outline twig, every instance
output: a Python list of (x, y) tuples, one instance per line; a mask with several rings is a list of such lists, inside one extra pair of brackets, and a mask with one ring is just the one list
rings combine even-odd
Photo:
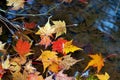
[(18, 16), (39, 16), (48, 15), (48, 13), (55, 9), (55, 8), (60, 5), (65, 1), (60, 2), (62, 3), (57, 4), (53, 7), (48, 10), (47, 12), (40, 14), (22, 14), (16, 13), (18, 14), (10, 12), (9, 12), (5, 10), (1, 9), (0, 10), (0, 11), (11, 15)]

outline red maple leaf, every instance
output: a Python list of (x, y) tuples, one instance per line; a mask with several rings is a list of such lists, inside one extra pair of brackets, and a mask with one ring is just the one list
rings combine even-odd
[(53, 46), (52, 44), (52, 50), (55, 51), (62, 53), (63, 53), (63, 48), (64, 46), (63, 45), (68, 41), (62, 38), (60, 38), (56, 41), (52, 42)]
[(89, 3), (87, 1), (89, 0), (79, 0), (79, 2), (86, 4)]
[(16, 44), (15, 48), (16, 52), (19, 52), (17, 53), (21, 56), (25, 56), (24, 55), (30, 52), (30, 48), (31, 46), (29, 42), (28, 41), (24, 41), (21, 39), (19, 39)]
[(33, 22), (27, 23), (29, 22), (25, 22), (24, 25), (24, 27), (30, 29), (34, 29), (36, 24)]
[(3, 70), (1, 63), (0, 65), (0, 77), (1, 79), (4, 73), (5, 73), (4, 68)]

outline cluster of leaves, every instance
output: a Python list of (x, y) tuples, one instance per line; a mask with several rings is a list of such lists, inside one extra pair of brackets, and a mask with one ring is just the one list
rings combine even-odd
[[(66, 34), (67, 29), (65, 21), (57, 20), (59, 21), (51, 21), (51, 24), (50, 22), (50, 18), (49, 16), (47, 23), (42, 27), (32, 22), (33, 23), (26, 23), (22, 25), (24, 26), (16, 25), (21, 29), (28, 30), (32, 32), (29, 34), (33, 34), (35, 36), (39, 35), (38, 39), (39, 41), (38, 43), (34, 43), (35, 40), (32, 40), (28, 35), (23, 33), (20, 31), (18, 32), (20, 36), (17, 35), (18, 36), (16, 40), (15, 38), (16, 43), (12, 44), (14, 52), (12, 55), (9, 54), (5, 48), (6, 43), (2, 43), (4, 42), (0, 41), (0, 52), (4, 54), (1, 56), (0, 71), (0, 76), (1, 80), (2, 78), (8, 70), (12, 75), (13, 79), (12, 80), (54, 80), (81, 80), (82, 78), (86, 78), (87, 80), (91, 80), (95, 78), (95, 80), (108, 80), (110, 77), (108, 73), (106, 71), (105, 74), (100, 74), (100, 71), (104, 65), (105, 59), (106, 58), (103, 58), (101, 54), (97, 54), (97, 53), (93, 55), (89, 55), (92, 59), (83, 71), (84, 72), (79, 72), (83, 75), (78, 75), (70, 77), (66, 74), (63, 73), (64, 70), (69, 70), (74, 64), (86, 59), (81, 59), (77, 60), (70, 56), (75, 53), (75, 51), (83, 50), (83, 49), (73, 44), (73, 40), (68, 40), (62, 37), (63, 34)], [(24, 0), (8, 0), (7, 6), (12, 6), (12, 8), (10, 9), (17, 10), (24, 7)], [(40, 48), (39, 49), (39, 54), (40, 54), (35, 60), (34, 58), (30, 59), (29, 57), (34, 55), (37, 53), (34, 53), (36, 49), (34, 48), (36, 45), (39, 46), (44, 46), (44, 49)], [(87, 74), (85, 73), (89, 73), (90, 70), (89, 67), (92, 67), (90, 66), (97, 68), (97, 71), (92, 76), (91, 78), (90, 74), (85, 75)], [(40, 61), (41, 63), (42, 64), (39, 64), (41, 69), (43, 69), (43, 72), (41, 72), (35, 67), (34, 66), (34, 61)], [(64, 2), (70, 3), (73, 0), (64, 0)], [(44, 73), (49, 74), (44, 77), (43, 75)], [(84, 2), (87, 0), (80, 0), (78, 1)], [(2, 35), (2, 28), (0, 28), (1, 30), (0, 35)], [(17, 34), (13, 35), (13, 39), (16, 36), (16, 35)], [(12, 57), (14, 54), (16, 56)], [(37, 31), (33, 31), (36, 30), (37, 28)], [(28, 39), (23, 39), (26, 38)], [(6, 55), (6, 59), (5, 57)]]

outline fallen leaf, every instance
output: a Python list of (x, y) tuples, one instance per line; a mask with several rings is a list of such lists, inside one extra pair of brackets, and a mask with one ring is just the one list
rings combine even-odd
[(21, 67), (18, 63), (14, 62), (10, 62), (10, 65), (9, 70), (13, 72), (20, 72), (21, 68)]
[(97, 76), (99, 80), (109, 80), (110, 77), (108, 73), (106, 71), (105, 74), (96, 74), (96, 76)]
[(28, 75), (26, 80), (44, 80), (42, 76), (40, 74), (40, 76), (36, 74), (30, 74)]
[(7, 59), (5, 60), (4, 61), (3, 56), (1, 57), (2, 63), (2, 68), (5, 69), (9, 69), (10, 65), (10, 61), (9, 60), (10, 57), (11, 56), (7, 55)]
[(0, 50), (4, 50), (4, 47), (6, 43), (2, 43), (2, 41), (0, 41)]
[(63, 50), (64, 46), (62, 45), (66, 44), (64, 43), (68, 41), (62, 38), (60, 38), (57, 40), (52, 42), (52, 50), (55, 51), (62, 53), (63, 53)]
[(28, 54), (29, 54), (31, 45), (30, 44), (28, 41), (24, 41), (21, 39), (20, 38), (17, 42), (15, 47), (14, 48), (17, 53), (22, 57), (23, 57)]
[(45, 49), (46, 48), (50, 45), (52, 41), (51, 41), (49, 36), (39, 36), (41, 37), (41, 41), (38, 43), (41, 45), (45, 45)]
[(43, 64), (44, 70), (45, 71), (47, 67), (51, 65), (52, 63), (57, 61), (58, 59), (57, 54), (56, 56), (57, 52), (46, 50), (47, 51), (42, 51), (42, 53), (38, 59), (36, 60), (41, 60)]
[(56, 38), (65, 33), (66, 33), (66, 25), (65, 21), (52, 21), (54, 25), (52, 26), (55, 30), (56, 36)]
[(33, 22), (27, 23), (29, 22), (25, 22), (24, 25), (24, 27), (30, 29), (34, 29), (36, 24)]
[(83, 50), (83, 49), (73, 45), (72, 42), (72, 40), (67, 42), (62, 46), (64, 46), (63, 51), (64, 54), (68, 54), (69, 52), (73, 52), (79, 50)]
[(22, 0), (7, 0), (7, 6), (11, 6), (12, 8), (10, 9), (15, 10), (17, 10), (21, 8), (24, 8), (24, 2), (26, 1)]
[(56, 80), (75, 80), (74, 77), (68, 77), (67, 74), (63, 74), (63, 70), (60, 71), (60, 72), (56, 74), (55, 79)]
[(101, 54), (96, 54), (94, 55), (89, 55), (92, 59), (88, 64), (86, 68), (85, 67), (84, 71), (88, 69), (90, 66), (97, 67), (97, 73), (99, 73), (99, 72), (104, 65), (104, 58), (102, 58)]
[(45, 80), (55, 80), (53, 78), (54, 74), (51, 75), (45, 78)]
[(33, 73), (35, 73), (36, 70), (37, 69), (32, 66), (32, 61), (29, 61), (29, 62), (25, 64), (24, 69), (26, 71), (30, 74)]
[(50, 72), (59, 73), (57, 72), (61, 69), (59, 69), (59, 64), (54, 62), (48, 67), (48, 70), (52, 71)]
[(1, 63), (0, 65), (0, 80), (5, 72), (4, 69), (3, 70)]
[(56, 32), (54, 31), (55, 29), (51, 27), (51, 25), (49, 21), (49, 18), (48, 20), (44, 27), (40, 27), (39, 30), (35, 33), (38, 35), (50, 36), (54, 33)]
[(14, 72), (16, 73), (12, 73), (12, 75), (13, 79), (11, 80), (27, 80), (27, 78), (28, 74), (26, 72), (20, 73), (22, 72)]
[(81, 58), (81, 60), (77, 60), (72, 58), (71, 55), (67, 55), (65, 56), (64, 56), (60, 59), (62, 59), (59, 63), (60, 67), (63, 69), (67, 70), (76, 63), (82, 60)]

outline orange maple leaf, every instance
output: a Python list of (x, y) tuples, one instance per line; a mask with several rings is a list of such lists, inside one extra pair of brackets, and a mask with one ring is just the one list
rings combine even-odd
[(31, 46), (29, 42), (28, 41), (24, 41), (21, 39), (20, 38), (17, 42), (15, 47), (14, 48), (16, 51), (20, 56), (24, 56), (30, 52), (30, 48)]
[(88, 64), (86, 68), (84, 69), (87, 70), (90, 66), (97, 67), (97, 73), (99, 73), (99, 72), (104, 65), (104, 58), (102, 58), (101, 54), (96, 54), (94, 55), (89, 55), (92, 59)]

